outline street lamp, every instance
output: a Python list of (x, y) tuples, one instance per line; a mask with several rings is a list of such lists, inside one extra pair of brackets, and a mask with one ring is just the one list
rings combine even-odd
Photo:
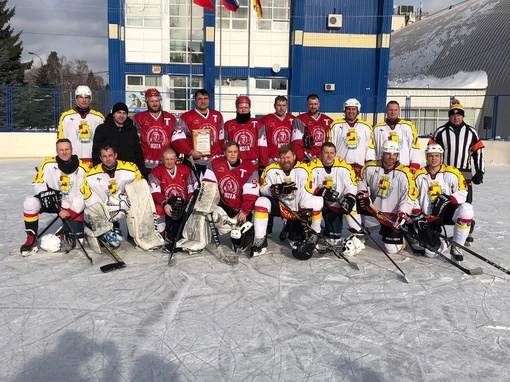
[(28, 54), (33, 55), (38, 57), (40, 61), (41, 67), (41, 69), (43, 65), (44, 67), (43, 63), (42, 58), (37, 54), (33, 52), (29, 51), (28, 50)]

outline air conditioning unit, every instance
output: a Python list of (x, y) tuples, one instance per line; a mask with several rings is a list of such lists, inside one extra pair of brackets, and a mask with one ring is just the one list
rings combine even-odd
[(324, 91), (328, 92), (332, 92), (335, 91), (335, 84), (324, 84)]
[(340, 14), (329, 14), (328, 16), (327, 23), (327, 27), (331, 29), (338, 29), (342, 27), (342, 15)]

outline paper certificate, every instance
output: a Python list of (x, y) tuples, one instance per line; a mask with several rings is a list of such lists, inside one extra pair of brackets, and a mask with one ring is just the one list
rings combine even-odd
[(193, 150), (200, 152), (205, 155), (211, 155), (211, 131), (207, 129), (199, 129), (193, 131)]

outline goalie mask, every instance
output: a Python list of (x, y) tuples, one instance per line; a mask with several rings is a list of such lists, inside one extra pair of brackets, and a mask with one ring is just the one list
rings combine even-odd
[(61, 246), (61, 241), (59, 237), (53, 234), (47, 234), (42, 237), (40, 243), (40, 247), (44, 250), (48, 252), (54, 253), (59, 251)]
[(235, 247), (239, 247), (243, 250), (247, 249), (252, 243), (254, 238), (254, 227), (252, 222), (246, 222), (241, 225), (237, 225), (231, 230), (230, 234), (232, 242)]
[(355, 235), (350, 235), (352, 236), (347, 237), (344, 242), (343, 245), (344, 249), (343, 250), (343, 255), (346, 256), (353, 256), (361, 252), (361, 250), (365, 248), (365, 247), (362, 241)]
[(172, 211), (172, 215), (170, 217), (171, 220), (179, 220), (183, 217), (186, 205), (185, 201), (184, 200), (181, 196), (173, 196), (168, 199), (167, 204), (171, 206)]

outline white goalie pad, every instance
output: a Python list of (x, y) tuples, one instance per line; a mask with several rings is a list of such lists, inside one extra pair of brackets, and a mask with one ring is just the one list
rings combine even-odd
[(200, 187), (200, 191), (194, 206), (194, 211), (200, 212), (206, 214), (213, 212), (217, 207), (220, 200), (220, 195), (217, 183), (203, 181)]
[(130, 207), (130, 202), (126, 194), (122, 192), (115, 196), (109, 195), (105, 203), (105, 208), (108, 213), (109, 219), (112, 222), (116, 222), (120, 220), (125, 217)]
[(157, 230), (157, 217), (155, 205), (148, 185), (145, 179), (133, 182), (126, 185), (125, 190), (130, 202), (130, 206), (126, 220), (129, 233), (133, 238), (136, 244), (141, 248), (145, 250), (150, 250), (164, 245), (164, 240)]
[(94, 253), (101, 254), (101, 247), (100, 243), (98, 239), (93, 233), (91, 229), (86, 226), (85, 225), (84, 230), (85, 236), (88, 246)]
[(98, 202), (87, 208), (85, 210), (86, 215), (89, 217), (89, 222), (91, 226), (90, 232), (92, 237), (97, 237), (113, 229), (113, 223), (109, 221), (109, 217), (104, 205)]
[(219, 235), (228, 234), (237, 224), (237, 218), (230, 218), (226, 212), (220, 207), (216, 207), (214, 210), (212, 215), (214, 223), (218, 231)]

